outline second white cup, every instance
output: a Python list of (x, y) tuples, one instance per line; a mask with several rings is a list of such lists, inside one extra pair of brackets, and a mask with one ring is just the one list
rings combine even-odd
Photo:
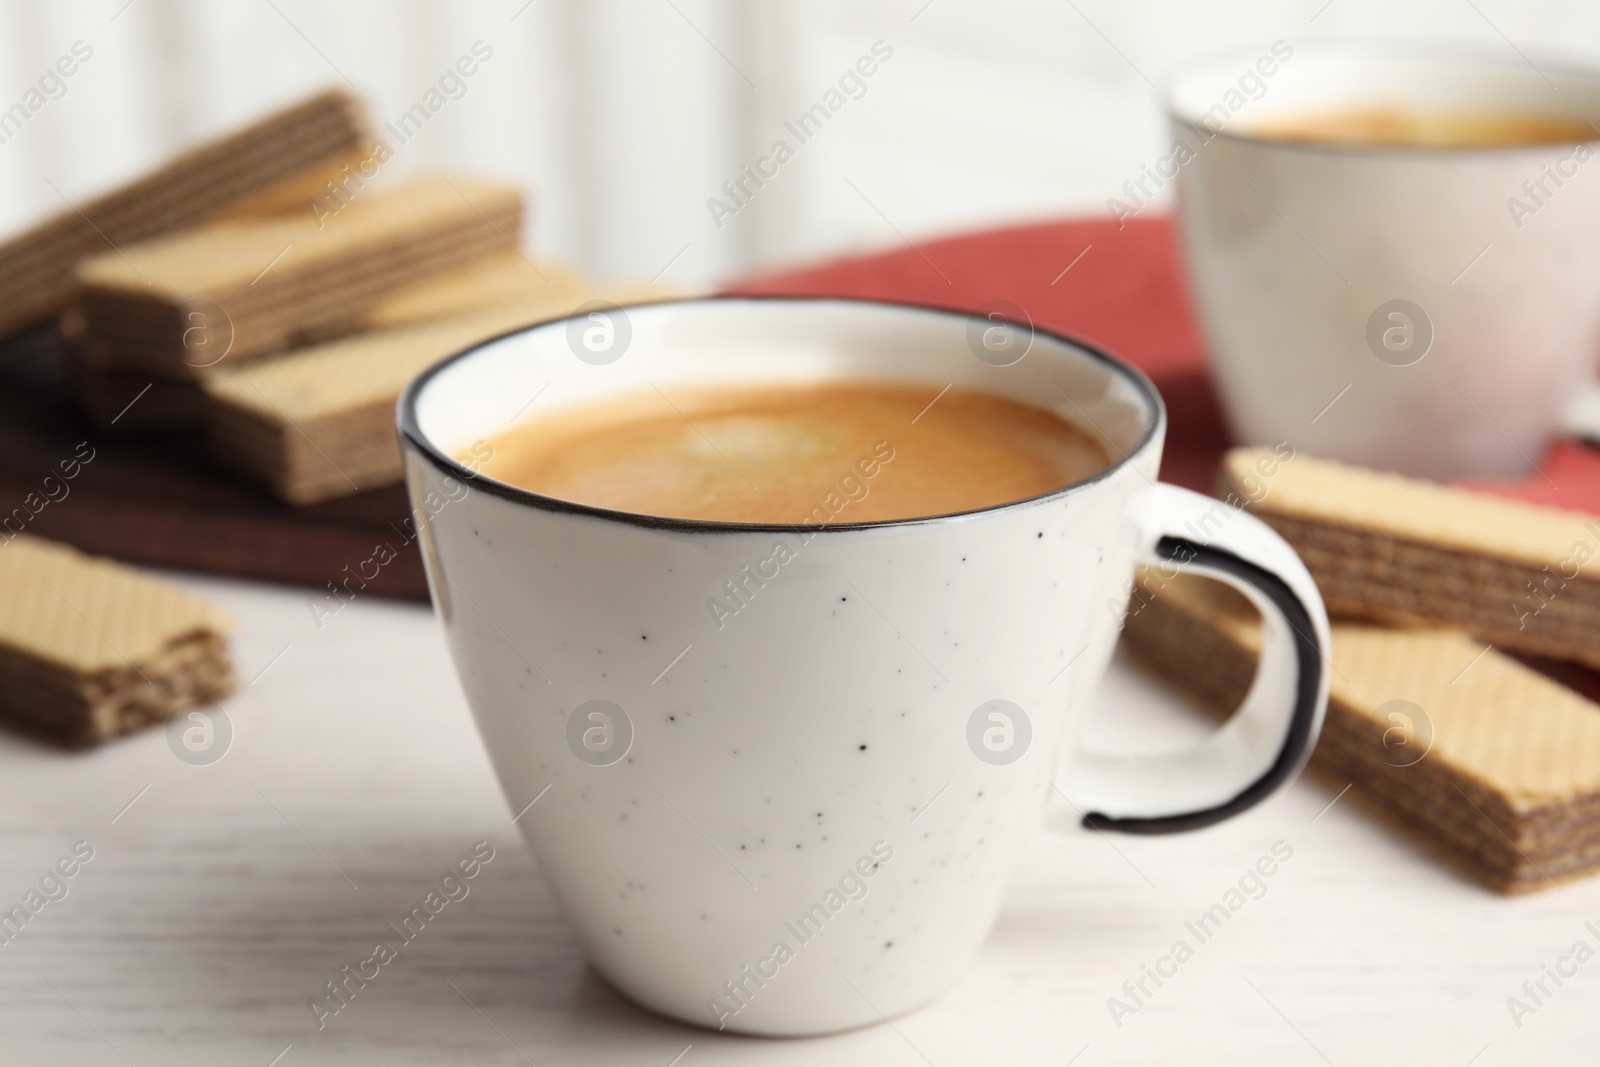
[[(1464, 46), (1339, 41), (1291, 46), (1204, 60), (1179, 72), (1167, 90), (1172, 136), (1191, 156), (1175, 167), (1183, 249), (1224, 412), (1242, 444), (1289, 443), (1312, 454), (1429, 477), (1513, 477), (1529, 474), (1562, 424), (1585, 433), (1600, 336), (1600, 142), (1463, 148), (1381, 147), (1276, 140), (1253, 133), (1266, 120), (1346, 108), (1380, 107), (1600, 119), (1600, 73)], [(1270, 76), (1255, 61), (1271, 54)]]

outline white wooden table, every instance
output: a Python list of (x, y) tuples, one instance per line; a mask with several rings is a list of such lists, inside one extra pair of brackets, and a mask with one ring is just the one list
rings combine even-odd
[[(95, 856), (0, 953), (0, 1065), (589, 1064), (696, 1067), (701, 1064), (1230, 1064), (1435, 1065), (1592, 1064), (1600, 1060), (1600, 958), (1586, 964), (1518, 1028), (1506, 1001), (1581, 940), (1600, 951), (1600, 880), (1513, 900), (1481, 890), (1370, 817), (1349, 795), (1307, 778), (1247, 816), (1205, 832), (1170, 838), (1045, 837), (1018, 873), (1004, 913), (976, 964), (941, 1001), (895, 1024), (807, 1042), (734, 1038), (667, 1022), (630, 1006), (589, 971), (518, 837), (459, 694), (434, 620), (424, 607), (358, 600), (318, 631), (302, 591), (183, 576), (178, 579), (229, 606), (242, 620), (234, 651), (245, 686), (225, 707), (234, 731), (226, 757), (206, 767), (180, 762), (159, 730), (85, 754), (65, 754), (0, 733), (0, 910), (18, 902), (77, 840), (89, 841)], [(462, 901), (451, 905), (320, 1033), (307, 1003), (347, 963), (359, 960), (474, 842), (487, 838), (498, 851)], [(1177, 744), (1203, 730), (1201, 719), (1120, 663), (1107, 684), (1100, 739), (1130, 745)], [(1185, 930), (1280, 839), (1294, 856), (1203, 945)], [(1182, 937), (1196, 951), (1118, 1027), (1107, 1005)]]

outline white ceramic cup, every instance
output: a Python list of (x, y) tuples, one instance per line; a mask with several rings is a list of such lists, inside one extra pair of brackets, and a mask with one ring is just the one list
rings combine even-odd
[[(908, 306), (840, 300), (717, 298), (597, 312), (512, 333), (444, 361), (410, 385), (398, 412), (408, 479), (433, 595), (462, 684), (518, 825), (596, 969), (639, 1004), (687, 1022), (765, 1035), (810, 1035), (868, 1024), (924, 1004), (949, 984), (978, 950), (997, 913), (1008, 873), (1047, 815), (1056, 826), (1154, 832), (1201, 827), (1251, 806), (1293, 777), (1314, 745), (1326, 696), (1326, 617), (1314, 585), (1290, 547), (1249, 514), (1155, 480), (1166, 420), (1159, 396), (1137, 370), (1075, 341), (977, 317)], [(818, 502), (832, 526), (737, 524), (626, 514), (553, 499), (476, 475), (463, 462), (518, 419), (566, 402), (656, 387), (667, 396), (694, 384), (809, 381), (845, 377), (918, 383), (933, 399), (951, 383), (1047, 406), (1103, 438), (1115, 462), (1074, 485), (1011, 504), (932, 518), (850, 523), (847, 500), (894, 474), (893, 459), (840, 471), (841, 491)], [(1203, 744), (1172, 755), (1132, 756), (1085, 751), (1078, 741), (1140, 560), (1215, 576), (1248, 594), (1265, 615), (1263, 664), (1242, 710)], [(878, 460), (919, 432), (911, 423), (884, 427)]]
[(1584, 144), (1474, 148), (1368, 147), (1274, 141), (1253, 132), (1263, 121), (1345, 107), (1380, 106), (1562, 116), (1600, 121), (1600, 72), (1521, 58), (1509, 48), (1336, 40), (1208, 58), (1178, 71), (1166, 91), (1173, 139), (1193, 155), (1176, 167), (1179, 216), (1189, 278), (1223, 408), (1237, 440), (1258, 445), (1286, 441), (1312, 454), (1434, 478), (1513, 477), (1530, 473), (1559, 428), (1596, 437), (1594, 370), (1600, 351), (1600, 148), (1600, 133)]

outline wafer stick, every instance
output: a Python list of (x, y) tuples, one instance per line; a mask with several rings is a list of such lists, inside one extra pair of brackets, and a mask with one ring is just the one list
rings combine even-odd
[(0, 719), (72, 746), (101, 741), (168, 718), (186, 706), (223, 699), (235, 684), (225, 639), (233, 624), (227, 613), (181, 589), (117, 563), (23, 533), (0, 542)]
[(200, 378), (282, 347), (348, 329), (367, 308), (396, 290), (513, 247), (521, 225), (522, 199), (514, 187), (475, 179), (435, 176), (358, 198), (328, 220), (307, 214), (263, 220), (223, 222), (127, 248), (88, 261), (79, 267), (84, 344), (115, 351), (117, 362), (173, 376)]
[[(1535, 890), (1600, 870), (1600, 705), (1455, 630), (1437, 627), (1398, 629), (1344, 620), (1331, 627), (1332, 690), (1325, 725), (1310, 766), (1338, 788), (1352, 782), (1351, 792), (1388, 821), (1443, 853), (1480, 881), (1505, 893)], [(1248, 602), (1228, 588), (1187, 575), (1168, 581), (1147, 574), (1148, 599), (1128, 619), (1125, 632), (1130, 650), (1153, 671), (1216, 710), (1232, 711), (1251, 684), (1260, 647), (1259, 618)]]
[(1600, 666), (1600, 518), (1302, 456), (1274, 463), (1264, 450), (1237, 449), (1225, 456), (1221, 485), (1282, 534), (1303, 558), (1331, 611), (1399, 621), (1426, 620), (1450, 624), (1500, 646)]
[(518, 305), (538, 306), (540, 301), (549, 301), (553, 306), (593, 288), (575, 268), (552, 260), (530, 257), (512, 248), (502, 253), (396, 291), (362, 313), (359, 325), (361, 330), (384, 329)]
[(359, 103), (343, 91), (331, 91), (269, 116), (238, 132), (204, 143), (120, 189), (75, 206), (67, 203), (58, 214), (0, 245), (0, 337), (60, 314), (75, 293), (73, 270), (80, 260), (226, 215), (292, 210), (311, 216), (308, 199), (318, 187), (361, 159), (373, 141)]

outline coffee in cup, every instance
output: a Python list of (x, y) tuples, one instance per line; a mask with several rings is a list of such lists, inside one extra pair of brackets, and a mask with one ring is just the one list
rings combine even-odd
[[(666, 391), (655, 388), (540, 414), (494, 438), (480, 473), (544, 495), (618, 511), (726, 522), (797, 523), (820, 515), (828, 521), (869, 522), (964, 512), (1033, 497), (1079, 481), (1105, 467), (1110, 459), (1102, 443), (1059, 414), (1014, 400), (965, 388), (932, 389), (889, 382), (826, 380), (782, 385), (733, 385)], [(822, 503), (830, 496), (842, 499), (836, 511)]]

